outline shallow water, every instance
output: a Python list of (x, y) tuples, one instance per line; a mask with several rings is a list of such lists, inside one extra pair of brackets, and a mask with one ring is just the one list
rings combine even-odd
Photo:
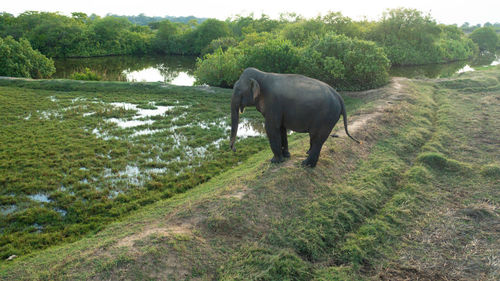
[[(126, 110), (136, 110), (136, 115), (130, 120), (118, 118), (111, 118), (106, 120), (109, 122), (116, 123), (119, 127), (124, 128), (128, 128), (135, 127), (143, 125), (150, 125), (154, 123), (154, 120), (146, 119), (155, 116), (162, 116), (167, 112), (173, 109), (179, 107), (186, 108), (189, 106), (157, 106), (153, 103), (149, 104), (157, 108), (155, 109), (146, 109), (140, 108), (136, 105), (131, 103), (117, 102), (113, 103), (109, 103), (113, 106), (118, 108), (122, 108)], [(147, 132), (144, 133), (147, 134)]]
[(441, 64), (432, 64), (413, 66), (396, 66), (391, 68), (389, 72), (390, 76), (413, 78), (423, 77), (430, 78), (443, 78), (450, 77), (455, 74), (471, 71), (475, 71), (476, 67), (492, 66), (500, 64), (500, 51), (495, 54), (484, 54), (468, 60), (454, 62)]

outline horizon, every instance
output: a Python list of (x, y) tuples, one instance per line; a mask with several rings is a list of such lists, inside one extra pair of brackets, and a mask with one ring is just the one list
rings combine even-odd
[(500, 22), (500, 18), (496, 13), (500, 8), (500, 2), (494, 4), (484, 0), (475, 1), (473, 6), (467, 1), (439, 1), (423, 0), (418, 3), (408, 0), (397, 1), (393, 0), (386, 0), (375, 3), (358, 0), (332, 5), (325, 5), (323, 1), (315, 0), (308, 1), (307, 7), (298, 1), (290, 1), (283, 3), (276, 1), (271, 5), (262, 0), (256, 0), (251, 7), (246, 6), (226, 0), (216, 0), (209, 3), (196, 0), (186, 0), (183, 5), (174, 5), (164, 4), (165, 7), (160, 6), (153, 1), (145, 0), (140, 3), (125, 1), (102, 1), (90, 0), (87, 4), (79, 3), (73, 3), (69, 4), (60, 0), (45, 1), (41, 3), (37, 1), (25, 0), (18, 1), (4, 4), (0, 12), (12, 14), (16, 16), (27, 11), (48, 12), (56, 12), (62, 15), (70, 16), (74, 12), (82, 12), (88, 15), (95, 14), (102, 17), (107, 15), (136, 16), (143, 14), (148, 17), (180, 17), (213, 18), (221, 20), (225, 20), (240, 16), (248, 16), (252, 15), (256, 18), (266, 15), (273, 19), (279, 19), (281, 14), (294, 13), (308, 19), (331, 12), (339, 12), (355, 21), (366, 20), (375, 21), (380, 19), (385, 11), (399, 7), (416, 9), (425, 14), (429, 14), (438, 23), (462, 25), (467, 22), (472, 26), (479, 24), (483, 25), (488, 22), (493, 24)]

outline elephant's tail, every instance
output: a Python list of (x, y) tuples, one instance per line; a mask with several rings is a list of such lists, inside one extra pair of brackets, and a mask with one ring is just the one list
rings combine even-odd
[(348, 136), (353, 140), (357, 142), (357, 143), (361, 143), (361, 142), (351, 136), (348, 131), (347, 120), (347, 115), (344, 102), (341, 96), (339, 95), (341, 106), (345, 131), (347, 135)]

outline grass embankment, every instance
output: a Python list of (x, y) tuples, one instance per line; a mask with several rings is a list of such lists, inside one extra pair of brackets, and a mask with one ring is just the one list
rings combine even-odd
[[(40, 249), (65, 241), (73, 241), (85, 234), (100, 230), (105, 225), (141, 207), (185, 191), (236, 165), (250, 156), (267, 147), (267, 140), (263, 137), (241, 138), (241, 149), (234, 153), (228, 149), (230, 89), (166, 86), (160, 83), (82, 82), (67, 80), (42, 80), (0, 79), (0, 225), (0, 259), (3, 260), (12, 255), (22, 256), (36, 249)], [(261, 115), (254, 109), (250, 109), (242, 117), (246, 127), (239, 132), (263, 133)], [(354, 104), (351, 98), (348, 105)]]
[(2, 266), (0, 273), (6, 279), (14, 277), (29, 279), (120, 279), (283, 280), (354, 280), (376, 278), (395, 280), (411, 277), (415, 279), (495, 279), (499, 273), (498, 258), (499, 246), (500, 165), (498, 147), (499, 129), (499, 68), (464, 74), (447, 80), (427, 81), (395, 79), (392, 84), (379, 90), (351, 94), (365, 99), (366, 103), (359, 112), (350, 118), (353, 134), (364, 141), (360, 146), (345, 138), (328, 140), (316, 169), (307, 169), (300, 166), (308, 146), (308, 138), (300, 137), (290, 143), (292, 158), (281, 165), (269, 165), (270, 152), (266, 150), (251, 157), (240, 165), (181, 195), (146, 206), (123, 221), (111, 225), (97, 234), (74, 243), (51, 248)]

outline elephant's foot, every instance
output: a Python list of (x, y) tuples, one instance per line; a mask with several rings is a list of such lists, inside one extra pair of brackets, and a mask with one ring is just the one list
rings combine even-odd
[(313, 159), (310, 157), (309, 156), (306, 160), (302, 161), (302, 166), (304, 166), (315, 167), (317, 163), (318, 159)]
[(291, 155), (290, 154), (288, 150), (283, 150), (283, 152), (282, 153), (284, 158), (290, 158)]
[(284, 158), (282, 157), (275, 157), (277, 156), (273, 157), (270, 161), (272, 163), (280, 163), (284, 161)]

